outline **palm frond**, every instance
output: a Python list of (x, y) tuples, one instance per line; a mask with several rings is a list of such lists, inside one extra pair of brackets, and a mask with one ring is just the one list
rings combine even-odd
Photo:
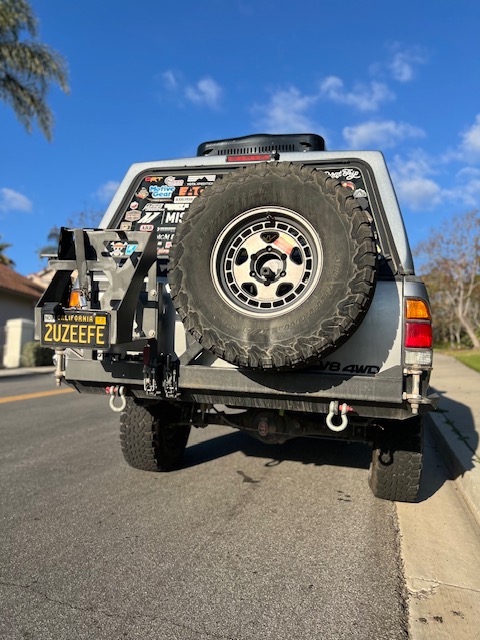
[(27, 0), (0, 0), (0, 40), (18, 40), (22, 31), (28, 31), (32, 37), (37, 35), (38, 24), (30, 4)]
[(53, 123), (53, 116), (44, 99), (44, 95), (38, 89), (34, 84), (23, 84), (16, 77), (7, 74), (4, 78), (0, 79), (0, 98), (12, 106), (18, 119), (25, 127), (28, 132), (31, 132), (34, 119), (36, 119), (40, 128), (50, 142)]
[(13, 42), (0, 43), (0, 82), (3, 72), (24, 77), (38, 84), (44, 92), (51, 80), (57, 82), (65, 92), (69, 91), (65, 61), (60, 55), (45, 44), (29, 41)]
[(0, 0), (0, 99), (12, 106), (19, 120), (30, 133), (34, 119), (48, 140), (52, 138), (53, 117), (46, 100), (48, 88), (52, 82), (57, 83), (65, 93), (69, 91), (67, 70), (65, 61), (61, 55), (46, 45), (31, 39), (21, 39), (23, 32), (27, 32), (35, 39), (37, 32), (37, 22), (29, 2), (25, 0)]

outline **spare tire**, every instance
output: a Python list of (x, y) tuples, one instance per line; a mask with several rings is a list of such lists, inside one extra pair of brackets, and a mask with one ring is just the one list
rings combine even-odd
[(376, 256), (374, 234), (368, 215), (358, 206), (350, 191), (320, 171), (287, 163), (265, 163), (235, 170), (206, 189), (192, 204), (177, 229), (170, 255), (169, 278), (172, 300), (186, 328), (202, 346), (232, 364), (253, 369), (283, 369), (305, 365), (324, 357), (343, 343), (359, 327), (373, 296), (376, 277)]

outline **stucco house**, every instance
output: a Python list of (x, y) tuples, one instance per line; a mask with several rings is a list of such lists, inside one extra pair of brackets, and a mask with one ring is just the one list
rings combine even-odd
[(33, 321), (34, 317), (34, 308), (36, 303), (44, 291), (45, 287), (37, 284), (27, 277), (21, 275), (5, 265), (0, 264), (0, 366), (2, 366), (3, 360), (3, 354), (6, 336), (5, 327), (8, 320), (17, 319), (24, 319)]

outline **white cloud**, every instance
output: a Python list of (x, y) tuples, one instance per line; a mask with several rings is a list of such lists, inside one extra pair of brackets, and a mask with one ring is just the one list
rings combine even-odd
[(110, 180), (101, 185), (97, 190), (96, 194), (99, 199), (104, 202), (110, 201), (113, 196), (116, 192), (120, 184), (118, 181)]
[(350, 148), (359, 149), (363, 149), (375, 147), (384, 149), (395, 146), (397, 142), (402, 141), (407, 138), (414, 138), (425, 137), (425, 132), (421, 129), (407, 123), (400, 122), (389, 121), (369, 121), (355, 126), (343, 128), (343, 135)]
[(258, 126), (270, 133), (306, 132), (316, 128), (306, 112), (314, 105), (318, 98), (314, 96), (302, 95), (295, 87), (291, 87), (285, 90), (280, 90), (273, 94), (269, 102), (265, 105), (260, 106), (256, 105), (252, 110), (257, 114), (258, 120)]
[(442, 200), (440, 186), (434, 181), (428, 178), (417, 176), (413, 176), (409, 178), (394, 179), (396, 190), (399, 200), (415, 211), (424, 210), (429, 210), (439, 205)]
[(4, 187), (0, 189), (0, 211), (4, 212), (8, 212), (12, 210), (26, 212), (31, 212), (33, 207), (31, 200), (26, 196), (12, 189)]
[(202, 78), (193, 84), (189, 84), (183, 73), (170, 70), (166, 70), (158, 77), (161, 81), (165, 90), (169, 92), (173, 98), (179, 102), (180, 106), (185, 106), (185, 100), (198, 105), (215, 109), (219, 107), (223, 91), (222, 87), (211, 77), (206, 77)]
[[(403, 83), (413, 80), (416, 71), (415, 66), (427, 63), (427, 55), (419, 48), (410, 48), (402, 51), (397, 50), (394, 54), (392, 60), (388, 65), (388, 67), (394, 79)], [(398, 49), (398, 44), (394, 47)]]
[(392, 172), (392, 178), (400, 203), (408, 206), (415, 211), (432, 209), (437, 206), (444, 200), (447, 195), (437, 182), (431, 178), (435, 171), (429, 159), (418, 150), (413, 157), (406, 159), (396, 156), (394, 160)]
[(460, 150), (463, 156), (470, 159), (480, 159), (480, 114), (478, 114), (475, 119), (475, 123), (461, 135), (462, 141), (461, 140)]
[(376, 111), (382, 103), (395, 99), (395, 96), (384, 83), (373, 81), (366, 83), (356, 83), (350, 91), (346, 90), (344, 86), (344, 82), (339, 78), (335, 76), (329, 76), (322, 81), (320, 85), (320, 95), (323, 97), (336, 103), (351, 106), (361, 111)]
[(477, 209), (480, 198), (480, 169), (472, 167), (464, 167), (455, 175), (457, 185), (453, 191), (452, 189), (452, 196), (461, 201), (467, 206)]
[(449, 186), (444, 186), (435, 177), (445, 171), (441, 159), (436, 165), (436, 160), (431, 160), (422, 150), (418, 150), (408, 158), (395, 155), (391, 173), (396, 192), (402, 206), (407, 204), (413, 211), (428, 210), (440, 207), (444, 209), (461, 206), (477, 208), (480, 197), (480, 169), (475, 167), (464, 167), (453, 176), (450, 171), (447, 178)]
[(164, 72), (163, 72), (161, 77), (163, 78), (164, 84), (167, 89), (171, 90), (175, 90), (178, 86), (178, 82), (175, 74), (172, 70), (168, 70)]
[(185, 95), (187, 99), (197, 104), (205, 105), (211, 108), (218, 108), (222, 92), (220, 85), (210, 77), (207, 77), (200, 80), (193, 86), (188, 86), (185, 91)]

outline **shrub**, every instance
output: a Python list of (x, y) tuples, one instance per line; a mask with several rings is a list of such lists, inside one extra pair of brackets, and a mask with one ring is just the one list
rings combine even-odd
[(53, 364), (53, 350), (41, 347), (39, 343), (33, 341), (25, 344), (22, 350), (21, 361), (21, 366), (24, 367), (47, 366)]

